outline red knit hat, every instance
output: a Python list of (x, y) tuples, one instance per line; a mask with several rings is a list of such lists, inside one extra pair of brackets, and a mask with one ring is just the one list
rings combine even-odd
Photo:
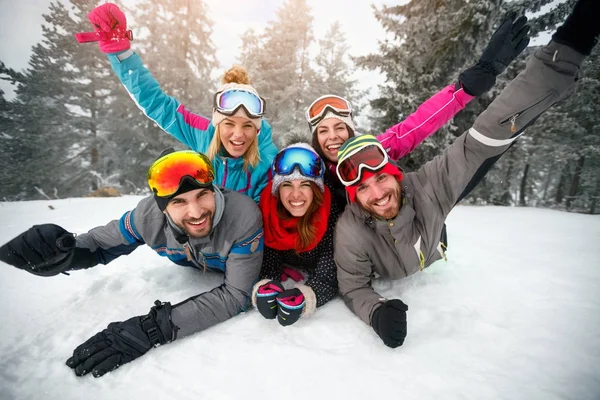
[(388, 162), (383, 168), (375, 172), (368, 170), (363, 170), (361, 180), (354, 185), (346, 186), (346, 190), (348, 195), (351, 202), (355, 202), (356, 196), (356, 192), (359, 185), (366, 180), (375, 175), (381, 173), (386, 173), (395, 176), (398, 181), (402, 181), (403, 177), (403, 173), (397, 166), (390, 162)]

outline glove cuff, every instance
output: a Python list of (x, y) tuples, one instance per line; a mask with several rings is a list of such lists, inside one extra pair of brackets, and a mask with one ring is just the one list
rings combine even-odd
[(459, 76), (459, 83), (465, 91), (468, 94), (476, 97), (481, 95), (492, 88), (495, 83), (497, 74), (494, 68), (489, 63), (483, 62), (478, 62), (477, 64), (463, 71)]
[(260, 287), (266, 284), (272, 280), (270, 279), (263, 279), (259, 281), (253, 286), (251, 297), (251, 300), (252, 304), (255, 308), (259, 308), (257, 306), (257, 293)]
[(295, 284), (294, 287), (300, 290), (304, 296), (305, 300), (305, 305), (301, 315), (302, 318), (309, 317), (315, 312), (316, 308), (316, 295), (312, 288), (306, 285), (302, 284)]
[(142, 318), (141, 321), (142, 328), (148, 337), (154, 347), (171, 342), (176, 339), (177, 333), (177, 329), (171, 321), (171, 311), (172, 307), (169, 302), (163, 303), (156, 299), (154, 308), (152, 306), (150, 313)]

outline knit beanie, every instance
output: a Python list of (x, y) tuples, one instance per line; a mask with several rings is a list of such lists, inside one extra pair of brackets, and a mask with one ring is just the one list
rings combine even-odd
[[(236, 89), (250, 92), (260, 97), (258, 93), (249, 83), (249, 78), (245, 69), (240, 66), (234, 66), (227, 71), (226, 71), (222, 79), (223, 85), (218, 89), (217, 93), (232, 89)], [(251, 119), (257, 130), (260, 130), (262, 122), (262, 117), (252, 118), (248, 115), (246, 113), (244, 109), (240, 107), (233, 116), (238, 116)], [(220, 113), (213, 107), (212, 123), (215, 127), (229, 116)]]
[[(299, 167), (295, 167), (291, 174), (286, 175), (282, 175), (274, 173), (272, 179), (272, 191), (271, 191), (274, 196), (277, 196), (279, 187), (283, 182), (288, 181), (298, 180), (298, 179), (311, 181), (315, 183), (323, 193), (324, 191), (324, 185), (322, 176), (317, 178), (306, 176), (301, 173)], [(291, 148), (303, 148), (309, 150), (318, 155), (314, 148), (309, 145), (305, 143), (297, 143), (286, 147), (280, 151), (281, 152)], [(278, 159), (276, 155), (275, 160)]]

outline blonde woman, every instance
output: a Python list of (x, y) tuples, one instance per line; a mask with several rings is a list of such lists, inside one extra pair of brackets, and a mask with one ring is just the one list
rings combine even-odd
[(248, 195), (258, 203), (262, 189), (266, 186), (268, 178), (267, 174), (277, 150), (272, 141), (271, 126), (262, 118), (265, 111), (265, 102), (250, 84), (246, 71), (241, 66), (233, 67), (224, 74), (221, 87), (214, 96), (212, 120), (191, 112), (175, 99), (165, 94), (149, 71), (143, 65), (140, 57), (130, 49), (131, 31), (127, 30), (126, 16), (115, 4), (107, 3), (95, 8), (88, 17), (94, 26), (96, 32), (76, 34), (77, 39), (81, 42), (98, 41), (101, 51), (107, 54), (113, 69), (131, 96), (144, 113), (165, 131), (195, 151), (206, 153), (212, 162), (215, 173), (215, 184)]

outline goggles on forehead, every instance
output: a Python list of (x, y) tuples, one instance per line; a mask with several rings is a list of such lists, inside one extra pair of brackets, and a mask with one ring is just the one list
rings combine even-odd
[(242, 107), (250, 119), (251, 118), (258, 118), (263, 116), (266, 108), (266, 104), (265, 101), (254, 93), (243, 89), (228, 89), (215, 94), (213, 107), (220, 113), (224, 115), (231, 116), (235, 114)]
[(288, 175), (293, 173), (294, 169), (298, 168), (301, 174), (307, 177), (316, 178), (323, 177), (325, 168), (324, 164), (320, 157), (314, 152), (304, 148), (298, 147), (293, 147), (282, 150), (278, 153), (275, 158), (272, 165), (272, 173), (280, 175)]
[(339, 178), (345, 186), (350, 186), (360, 182), (363, 170), (366, 169), (375, 172), (382, 168), (388, 163), (389, 159), (387, 154), (384, 149), (380, 146), (374, 144), (363, 147), (359, 147), (351, 152), (338, 163), (336, 171)]
[(321, 121), (328, 111), (331, 111), (337, 115), (346, 117), (351, 116), (353, 111), (350, 102), (341, 97), (333, 95), (326, 95), (318, 98), (309, 106), (306, 112), (306, 118), (310, 126), (314, 126), (321, 122)]
[(173, 152), (161, 157), (152, 164), (148, 170), (147, 177), (149, 187), (156, 196), (161, 197), (169, 197), (176, 193), (180, 186), (183, 178), (189, 177), (195, 181), (199, 188), (211, 186), (214, 179), (214, 170), (209, 159), (203, 154), (192, 151), (180, 151)]

